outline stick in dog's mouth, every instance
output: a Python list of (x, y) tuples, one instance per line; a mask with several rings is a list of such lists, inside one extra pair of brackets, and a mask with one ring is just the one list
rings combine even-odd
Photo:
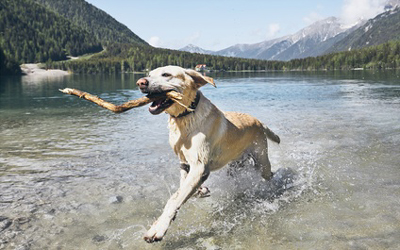
[(138, 107), (143, 106), (151, 102), (153, 102), (149, 110), (153, 114), (158, 114), (175, 103), (182, 106), (189, 111), (193, 110), (180, 102), (182, 99), (182, 94), (178, 92), (174, 91), (170, 91), (160, 94), (152, 95), (148, 95), (135, 100), (128, 101), (120, 105), (115, 105), (100, 98), (99, 97), (80, 90), (69, 88), (64, 89), (58, 89), (62, 92), (66, 94), (74, 95), (92, 102), (104, 108), (112, 111), (116, 113), (121, 113), (134, 108)]
[[(161, 113), (165, 110), (167, 109), (175, 103), (183, 107), (188, 111), (192, 111), (194, 110), (190, 108), (182, 103), (181, 102), (182, 98), (182, 94), (178, 92), (171, 90), (173, 91), (164, 92), (165, 94), (165, 98), (156, 100), (153, 102), (149, 108), (149, 112), (154, 115), (160, 114)], [(148, 95), (149, 98), (153, 97), (151, 96), (153, 95)]]

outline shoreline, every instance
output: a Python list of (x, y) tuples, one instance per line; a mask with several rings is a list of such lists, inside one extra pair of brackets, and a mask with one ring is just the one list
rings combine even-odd
[(57, 69), (45, 69), (40, 67), (40, 63), (33, 64), (35, 63), (31, 63), (29, 64), (24, 64), (20, 65), (21, 70), (22, 72), (22, 76), (35, 77), (60, 77), (68, 75), (72, 74), (70, 72)]

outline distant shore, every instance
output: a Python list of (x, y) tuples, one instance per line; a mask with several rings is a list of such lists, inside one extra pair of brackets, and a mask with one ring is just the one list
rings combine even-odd
[(41, 64), (23, 64), (19, 67), (21, 67), (22, 74), (26, 76), (39, 77), (56, 77), (65, 76), (71, 74), (70, 72), (57, 69), (45, 69), (40, 67)]

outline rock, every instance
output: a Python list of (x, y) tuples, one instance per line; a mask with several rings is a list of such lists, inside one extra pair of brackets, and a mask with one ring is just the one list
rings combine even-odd
[(6, 217), (2, 216), (0, 216), (0, 232), (4, 231), (6, 229), (11, 226), (12, 222), (12, 220)]
[(36, 206), (32, 206), (32, 208), (28, 211), (31, 213), (36, 213), (38, 211), (38, 207)]
[(30, 219), (26, 217), (21, 217), (14, 220), (14, 221), (20, 225), (25, 224), (31, 221), (30, 220)]
[(121, 203), (123, 201), (123, 197), (121, 196), (113, 196), (109, 198), (109, 202), (112, 204)]
[(93, 237), (92, 240), (97, 243), (104, 241), (105, 241), (106, 237), (101, 235), (97, 235)]
[(215, 244), (215, 239), (212, 237), (208, 238), (199, 238), (196, 242), (197, 245), (201, 245), (204, 249), (209, 250), (221, 250), (222, 248)]

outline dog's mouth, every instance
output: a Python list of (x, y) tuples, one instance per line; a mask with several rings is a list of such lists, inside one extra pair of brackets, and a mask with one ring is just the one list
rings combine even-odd
[(172, 99), (168, 98), (167, 93), (171, 91), (178, 91), (174, 89), (174, 88), (162, 86), (154, 86), (150, 89), (151, 88), (141, 89), (141, 93), (146, 93), (149, 98), (153, 97), (157, 99), (153, 102), (149, 108), (149, 112), (154, 115), (157, 115), (161, 113), (170, 107), (175, 103)]
[(174, 101), (168, 98), (162, 98), (164, 99), (160, 99), (153, 102), (149, 108), (149, 112), (154, 115), (157, 115), (161, 113), (168, 108), (174, 104)]

